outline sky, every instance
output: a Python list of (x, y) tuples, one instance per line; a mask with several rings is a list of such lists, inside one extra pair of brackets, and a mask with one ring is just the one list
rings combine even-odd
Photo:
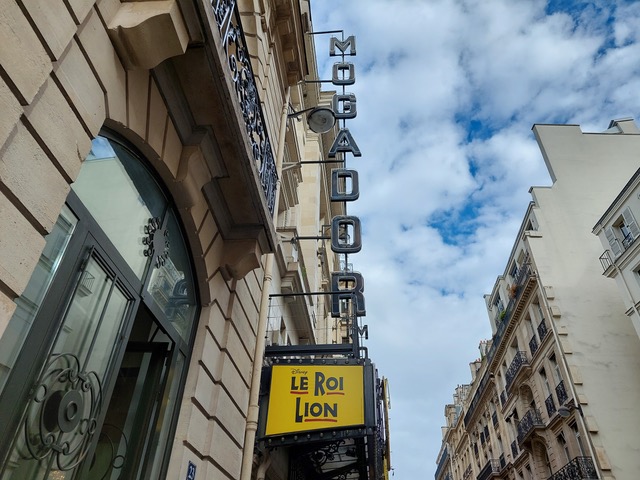
[[(444, 426), (444, 405), (451, 403), (455, 386), (471, 382), (469, 363), (479, 357), (478, 341), (492, 337), (483, 295), (490, 293), (498, 275), (502, 274), (530, 199), (529, 187), (552, 184), (531, 130), (533, 124), (579, 124), (584, 132), (606, 131), (612, 118), (640, 117), (640, 2), (617, 0), (588, 1), (534, 0), (311, 0), (314, 31), (339, 30), (356, 37), (357, 55), (348, 59), (355, 64), (356, 84), (347, 89), (356, 95), (358, 116), (346, 124), (363, 154), (359, 159), (347, 154), (347, 166), (360, 172), (360, 199), (348, 205), (348, 214), (360, 217), (363, 227), (363, 251), (348, 258), (364, 278), (369, 341), (364, 342), (381, 375), (389, 378), (391, 398), (390, 420), (393, 480), (433, 479)], [(330, 78), (335, 57), (329, 57), (329, 35), (315, 37), (321, 79)]]

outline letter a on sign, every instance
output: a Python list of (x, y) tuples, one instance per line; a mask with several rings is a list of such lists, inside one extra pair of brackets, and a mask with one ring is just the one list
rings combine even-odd
[(350, 133), (349, 129), (343, 127), (339, 132), (334, 141), (328, 153), (328, 158), (335, 158), (338, 152), (351, 152), (355, 157), (359, 157), (362, 155), (360, 150), (358, 146)]

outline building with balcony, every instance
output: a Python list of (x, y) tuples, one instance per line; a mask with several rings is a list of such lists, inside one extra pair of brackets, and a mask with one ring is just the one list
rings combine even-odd
[(615, 280), (622, 301), (626, 309), (626, 313), (637, 333), (640, 337), (640, 313), (638, 309), (640, 305), (640, 259), (638, 255), (640, 242), (635, 241), (640, 237), (640, 230), (637, 223), (636, 218), (640, 213), (640, 171), (636, 171), (629, 181), (619, 193), (598, 221), (593, 230), (600, 240), (604, 249), (600, 257), (604, 275)]
[[(260, 377), (265, 343), (272, 345), (331, 343), (340, 334), (339, 321), (329, 314), (330, 272), (341, 270), (338, 256), (318, 241), (298, 242), (297, 237), (324, 235), (332, 217), (346, 212), (345, 203), (330, 201), (331, 171), (337, 164), (301, 164), (325, 158), (339, 126), (322, 135), (312, 132), (306, 118), (290, 114), (331, 101), (309, 78), (318, 79), (309, 0), (228, 1), (218, 0), (85, 0), (30, 2), (4, 1), (1, 19), (0, 140), (0, 479), (126, 478), (285, 478), (289, 467), (285, 449), (268, 460), (265, 451), (254, 451)], [(273, 294), (321, 292), (313, 296), (269, 297)]]
[[(443, 429), (443, 446), (449, 453), (447, 462), (437, 468), (451, 472), (452, 478), (534, 480), (633, 478), (640, 466), (633, 439), (640, 423), (635, 406), (640, 395), (640, 380), (636, 374), (640, 365), (640, 342), (629, 318), (634, 304), (624, 305), (608, 276), (617, 276), (615, 262), (625, 260), (624, 253), (632, 248), (631, 236), (636, 229), (630, 216), (637, 163), (637, 154), (640, 150), (640, 133), (632, 120), (617, 120), (603, 133), (583, 133), (577, 125), (536, 125), (533, 129), (553, 183), (550, 187), (531, 187), (532, 198), (504, 269), (485, 299), (493, 335), (489, 341), (480, 343), (480, 358), (470, 364), (473, 376), (466, 395), (454, 395), (454, 403), (445, 407), (446, 425)], [(598, 218), (633, 175), (631, 182), (599, 222)], [(591, 233), (594, 223), (602, 244)], [(610, 240), (620, 247), (614, 253)], [(613, 240), (611, 229), (620, 229)], [(601, 257), (603, 245), (610, 251)], [(593, 262), (598, 257), (606, 263)]]

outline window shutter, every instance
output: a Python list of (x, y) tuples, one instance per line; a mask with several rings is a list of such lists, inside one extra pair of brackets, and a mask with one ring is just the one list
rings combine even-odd
[(640, 230), (631, 211), (629, 207), (627, 207), (623, 210), (622, 214), (624, 221), (632, 235), (635, 240), (640, 234)]
[(605, 230), (605, 234), (608, 241), (611, 247), (612, 252), (615, 257), (619, 256), (622, 252), (621, 246), (616, 238), (612, 228), (608, 226)]

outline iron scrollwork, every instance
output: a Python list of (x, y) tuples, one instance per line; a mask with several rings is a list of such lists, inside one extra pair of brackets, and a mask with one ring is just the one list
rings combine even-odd
[(97, 418), (100, 411), (102, 394), (100, 381), (96, 373), (82, 371), (78, 358), (71, 354), (60, 354), (54, 356), (46, 367), (35, 389), (35, 393), (28, 407), (27, 415), (24, 422), (24, 444), (31, 458), (41, 460), (50, 457), (58, 470), (67, 471), (77, 466), (85, 457), (97, 428)]
[(245, 126), (253, 157), (258, 169), (261, 185), (266, 197), (268, 210), (273, 215), (278, 177), (272, 147), (270, 142), (254, 76), (235, 1), (231, 0), (211, 0), (214, 14), (228, 61), (228, 64), (238, 100), (245, 123)]
[(169, 238), (167, 228), (163, 227), (160, 219), (156, 217), (148, 219), (148, 223), (144, 228), (145, 236), (142, 241), (142, 242), (146, 247), (143, 253), (145, 257), (152, 257), (152, 261), (155, 265), (158, 268), (164, 265), (169, 255)]

